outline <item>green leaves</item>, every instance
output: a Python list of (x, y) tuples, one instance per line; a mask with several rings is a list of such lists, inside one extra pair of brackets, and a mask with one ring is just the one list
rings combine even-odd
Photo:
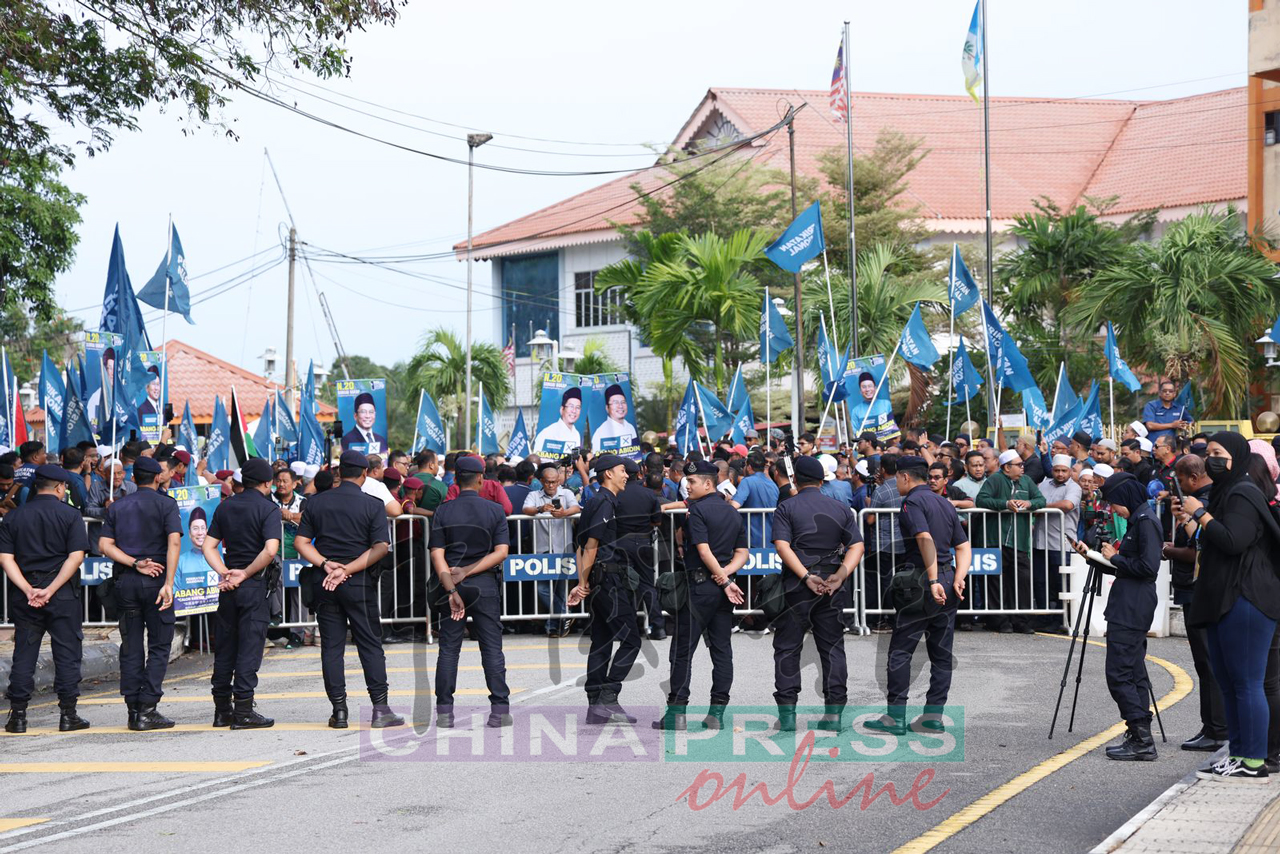
[[(410, 361), (406, 373), (405, 386), (415, 401), (418, 389), (425, 388), (437, 402), (440, 409), (452, 408), (456, 411), (455, 436), (464, 422), (466, 355), (465, 342), (446, 328), (437, 328), (425, 334), (417, 352)], [(486, 399), (495, 410), (504, 406), (511, 391), (510, 378), (500, 348), (490, 343), (472, 341), (472, 394), (477, 396), (479, 387), (483, 385)]]

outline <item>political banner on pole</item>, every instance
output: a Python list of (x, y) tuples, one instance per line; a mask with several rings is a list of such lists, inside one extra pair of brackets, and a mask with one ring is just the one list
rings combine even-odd
[(882, 353), (850, 360), (843, 376), (848, 393), (849, 415), (855, 426), (866, 419), (868, 427), (884, 415), (892, 416), (888, 382), (881, 383), (887, 366), (885, 358)]
[(387, 426), (386, 379), (336, 380), (338, 419), (346, 426), (351, 426), (341, 437), (341, 450), (355, 450), (365, 454), (384, 454), (388, 451)]
[(581, 417), (583, 410), (583, 396), (581, 386), (582, 375), (553, 372), (543, 372), (537, 433), (533, 445), (533, 451), (541, 457), (562, 457), (576, 452), (583, 445)]
[(144, 392), (136, 402), (139, 422), (141, 426), (141, 438), (153, 444), (159, 443), (164, 426), (163, 418), (165, 394), (161, 386), (162, 371), (164, 357), (160, 351), (141, 351), (138, 355), (148, 374)]
[(99, 435), (105, 435), (109, 438), (109, 419), (115, 370), (117, 359), (116, 353), (122, 341), (121, 334), (105, 331), (85, 331), (85, 343), (84, 383), (89, 395), (85, 403), (92, 429)]
[(210, 522), (221, 499), (221, 484), (205, 486), (186, 486), (170, 489), (168, 493), (177, 503), (182, 521), (184, 537), (174, 582), (174, 616), (179, 617), (217, 611), (219, 595), (217, 575), (204, 558), (202, 550)]
[(614, 453), (638, 461), (640, 460), (639, 435), (635, 422), (631, 385), (628, 372), (583, 376), (581, 383), (591, 436), (591, 448), (593, 453)]

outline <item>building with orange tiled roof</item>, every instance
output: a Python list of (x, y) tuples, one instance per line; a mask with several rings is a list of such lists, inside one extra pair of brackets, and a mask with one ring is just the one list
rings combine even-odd
[[(1159, 209), (1159, 224), (1175, 221), (1201, 206), (1233, 204), (1247, 213), (1247, 96), (1244, 87), (1166, 101), (1079, 99), (991, 98), (992, 213), (997, 231), (1006, 231), (1015, 215), (1032, 210), (1033, 201), (1044, 195), (1065, 209), (1085, 202), (1085, 198), (1117, 198), (1107, 217), (1120, 220), (1140, 211)], [(661, 378), (660, 363), (592, 288), (594, 272), (627, 256), (615, 225), (637, 225), (641, 211), (632, 184), (658, 191), (675, 176), (658, 165), (636, 174), (626, 175), (475, 236), (475, 257), (492, 261), (492, 287), (503, 308), (494, 319), (494, 338), (505, 343), (514, 324), (517, 349), (517, 388), (530, 388), (534, 376), (527, 343), (535, 328), (579, 351), (586, 339), (601, 338), (614, 361), (629, 368), (644, 397)], [(903, 203), (917, 207), (933, 243), (980, 240), (985, 230), (981, 107), (965, 96), (853, 93), (853, 142), (856, 154), (869, 154), (883, 130), (893, 130), (920, 141), (925, 157), (909, 176)], [(691, 152), (701, 145), (750, 137), (775, 124), (790, 106), (805, 105), (794, 118), (797, 174), (822, 180), (818, 158), (827, 151), (845, 149), (845, 126), (829, 112), (827, 91), (712, 88), (705, 95), (673, 139), (672, 148)], [(790, 167), (787, 135), (784, 130), (752, 142), (749, 151), (755, 163), (784, 170)], [(465, 243), (454, 248), (464, 259)]]

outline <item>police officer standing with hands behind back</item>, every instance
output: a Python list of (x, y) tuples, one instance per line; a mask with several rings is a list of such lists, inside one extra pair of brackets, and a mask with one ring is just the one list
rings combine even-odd
[(344, 660), (346, 634), (349, 628), (355, 641), (373, 709), (370, 727), (379, 728), (402, 725), (405, 719), (393, 713), (387, 704), (389, 690), (381, 631), (378, 587), (370, 571), (388, 553), (389, 531), (383, 502), (361, 491), (369, 462), (364, 454), (350, 449), (342, 453), (339, 462), (340, 485), (309, 498), (304, 505), (294, 545), (300, 557), (310, 563), (303, 581), (305, 601), (311, 601), (321, 635), (322, 670), (325, 688), (333, 709), (328, 725), (336, 730), (349, 727)]
[(55, 465), (42, 465), (35, 468), (29, 501), (6, 514), (0, 528), (0, 564), (10, 583), (8, 602), (14, 629), (14, 654), (6, 696), (11, 704), (5, 730), (10, 733), (24, 733), (27, 727), (26, 710), (34, 688), (34, 676), (44, 633), (49, 633), (55, 665), (55, 685), (60, 711), (59, 730), (63, 732), (87, 729), (91, 724), (75, 713), (81, 677), (82, 641), (82, 615), (77, 575), (89, 546), (81, 514), (65, 501), (72, 474)]
[[(202, 548), (205, 561), (220, 576), (218, 608), (214, 620), (215, 658), (211, 683), (215, 709), (213, 727), (229, 726), (233, 730), (271, 727), (275, 721), (254, 711), (254, 696), (270, 618), (268, 592), (264, 570), (273, 563), (279, 551), (283, 531), (278, 506), (270, 497), (273, 475), (270, 464), (261, 458), (248, 459), (241, 471), (244, 490), (219, 504), (210, 523)], [(218, 546), (225, 541), (225, 562)]]
[(512, 725), (502, 642), (500, 568), (509, 551), (509, 530), (503, 509), (497, 504), (481, 497), (479, 490), (484, 478), (484, 463), (474, 456), (464, 456), (457, 460), (455, 481), (460, 490), (457, 499), (440, 504), (432, 523), (429, 544), (431, 564), (446, 594), (451, 619), (441, 621), (435, 683), (438, 728), (454, 727), (454, 699), (460, 653), (468, 615), (478, 639), (491, 708), (487, 726), (497, 728)]
[(847, 696), (848, 675), (840, 610), (849, 599), (844, 584), (861, 559), (865, 548), (850, 506), (820, 493), (826, 473), (817, 458), (801, 456), (794, 460), (797, 494), (781, 502), (775, 512), (772, 530), (775, 548), (782, 561), (786, 609), (775, 625), (774, 643), (775, 673), (775, 694), (782, 732), (795, 730), (796, 705), (801, 684), (801, 653), (806, 629), (811, 627), (821, 664), (826, 715), (818, 728), (839, 730)]
[(128, 729), (138, 731), (173, 728), (174, 722), (155, 710), (163, 692), (162, 688), (174, 635), (173, 584), (181, 547), (182, 525), (176, 501), (161, 489), (162, 465), (149, 457), (139, 457), (132, 468), (137, 491), (110, 504), (100, 534), (99, 551), (113, 562), (114, 594), (119, 608), (120, 648), (120, 688), (129, 709)]

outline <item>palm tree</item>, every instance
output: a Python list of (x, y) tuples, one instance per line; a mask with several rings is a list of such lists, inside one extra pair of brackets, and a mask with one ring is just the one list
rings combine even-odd
[[(466, 353), (465, 344), (450, 330), (439, 327), (425, 334), (417, 351), (408, 364), (404, 385), (411, 397), (423, 388), (435, 398), (441, 409), (452, 408), (456, 411), (455, 437), (465, 422), (465, 387)], [(490, 343), (472, 343), (472, 392), (475, 396), (482, 385), (490, 407), (497, 408), (504, 406), (511, 389), (508, 370), (498, 347)], [(465, 446), (470, 438), (461, 436), (458, 444)]]
[(1254, 358), (1250, 344), (1275, 317), (1280, 303), (1280, 284), (1276, 267), (1261, 251), (1270, 244), (1263, 235), (1246, 233), (1239, 212), (1229, 205), (1223, 212), (1206, 208), (1172, 225), (1158, 243), (1136, 245), (1132, 254), (1083, 284), (1065, 314), (1067, 321), (1095, 331), (1108, 319), (1116, 326), (1125, 359), (1177, 381), (1198, 377), (1208, 395), (1210, 411), (1236, 415), (1246, 398)]
[(606, 350), (604, 342), (598, 338), (590, 338), (584, 343), (582, 356), (575, 361), (574, 372), (580, 374), (593, 374), (616, 373), (624, 369), (611, 359)]

